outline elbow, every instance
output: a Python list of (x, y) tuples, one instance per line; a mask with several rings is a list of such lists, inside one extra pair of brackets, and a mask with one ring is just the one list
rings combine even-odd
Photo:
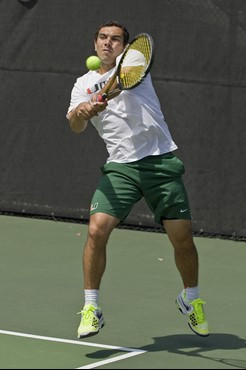
[(88, 121), (84, 119), (80, 118), (82, 117), (77, 117), (76, 112), (75, 110), (74, 110), (67, 114), (67, 118), (69, 122), (70, 129), (75, 133), (78, 134), (82, 132), (86, 129)]
[(86, 128), (87, 124), (87, 122), (83, 122), (85, 123), (83, 125), (79, 125), (74, 122), (71, 120), (69, 120), (70, 129), (75, 133), (78, 134), (82, 133)]
[(77, 127), (72, 124), (71, 123), (70, 121), (69, 123), (71, 131), (77, 134), (79, 134), (81, 132)]

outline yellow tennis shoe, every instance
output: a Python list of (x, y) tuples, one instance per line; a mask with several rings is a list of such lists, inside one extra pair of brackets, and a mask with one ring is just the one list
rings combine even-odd
[(188, 300), (187, 302), (185, 290), (183, 290), (179, 295), (176, 300), (176, 304), (181, 313), (188, 316), (189, 319), (188, 324), (192, 331), (198, 335), (204, 337), (209, 336), (209, 329), (207, 320), (206, 320), (204, 311), (203, 306), (206, 302), (204, 301), (200, 298), (198, 298), (190, 302)]
[(94, 307), (93, 304), (89, 304), (85, 306), (84, 307), (81, 312), (78, 312), (78, 314), (81, 314), (81, 320), (80, 324), (78, 328), (78, 338), (80, 338), (94, 335), (98, 333), (99, 331), (105, 324), (102, 313), (101, 309), (98, 307)]

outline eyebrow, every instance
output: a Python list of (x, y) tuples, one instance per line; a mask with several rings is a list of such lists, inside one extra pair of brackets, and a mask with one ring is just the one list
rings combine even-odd
[[(109, 37), (114, 38), (116, 38), (120, 40), (124, 39), (123, 38), (123, 36), (122, 35), (114, 34)], [(107, 33), (99, 32), (98, 37), (103, 37), (101, 36), (105, 37), (108, 37), (109, 35)]]

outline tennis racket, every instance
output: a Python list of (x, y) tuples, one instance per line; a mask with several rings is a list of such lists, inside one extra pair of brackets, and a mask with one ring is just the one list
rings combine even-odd
[(141, 33), (136, 36), (126, 47), (122, 55), (115, 73), (113, 75), (110, 80), (101, 90), (98, 95), (97, 100), (100, 101), (104, 101), (106, 98), (109, 99), (113, 97), (123, 90), (128, 90), (133, 88), (140, 84), (149, 72), (151, 67), (153, 63), (154, 53), (154, 43), (152, 38), (149, 34), (145, 33)]

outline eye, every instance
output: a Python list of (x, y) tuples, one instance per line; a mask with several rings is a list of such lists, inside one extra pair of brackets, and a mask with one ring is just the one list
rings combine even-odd
[(113, 37), (112, 40), (114, 41), (121, 42), (121, 37)]
[(98, 38), (99, 37), (101, 39), (106, 39), (108, 37), (104, 34), (99, 34)]

